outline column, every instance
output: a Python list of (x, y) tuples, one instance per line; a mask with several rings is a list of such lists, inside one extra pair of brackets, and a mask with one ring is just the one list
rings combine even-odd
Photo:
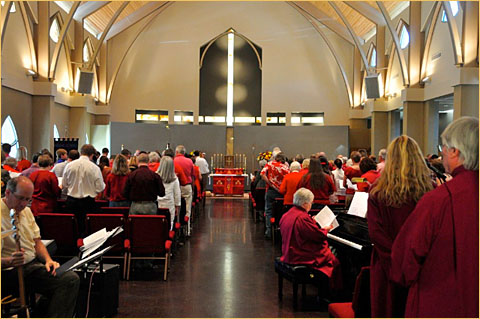
[(421, 30), (421, 2), (411, 1), (409, 7), (409, 35), (410, 39), (408, 48), (409, 52), (408, 57), (409, 79), (411, 88), (416, 87), (420, 87), (421, 68), (422, 54), (424, 39), (424, 34)]
[[(479, 117), (479, 111), (478, 107), (479, 103), (479, 88), (478, 84), (461, 84), (454, 87), (454, 119), (464, 116), (468, 116)], [(478, 73), (478, 67), (477, 70)]]
[(388, 112), (372, 111), (371, 130), (371, 154), (378, 155), (379, 150), (387, 147), (388, 143)]
[(69, 115), (69, 122), (70, 128), (69, 137), (75, 138), (79, 138), (79, 148), (87, 142), (85, 137), (87, 133), (89, 135), (89, 139), (91, 138), (90, 131), (90, 114), (87, 113), (87, 107), (71, 107)]
[(425, 156), (428, 154), (438, 154), (438, 150), (437, 146), (440, 144), (438, 139), (439, 135), (439, 119), (438, 106), (431, 100), (425, 102), (424, 109), (424, 117), (425, 121), (424, 130), (424, 147), (423, 151)]
[(419, 145), (420, 149), (424, 150), (424, 102), (416, 101), (404, 101), (403, 108), (403, 134), (407, 135), (415, 140)]
[(53, 123), (52, 121), (54, 109), (54, 97), (47, 95), (33, 95), (32, 99), (32, 149), (36, 152), (45, 148), (53, 152)]
[(388, 112), (388, 141), (389, 144), (392, 140), (401, 135), (401, 126), (400, 115), (400, 111), (396, 110), (395, 110)]
[[(371, 141), (370, 130), (367, 126), (367, 119), (349, 119), (349, 136), (350, 152), (353, 150), (357, 150), (361, 148), (370, 149)], [(348, 156), (349, 158), (349, 154), (345, 154)]]

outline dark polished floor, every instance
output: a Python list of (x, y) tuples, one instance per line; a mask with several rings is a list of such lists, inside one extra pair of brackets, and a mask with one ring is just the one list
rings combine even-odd
[(292, 302), (292, 285), (285, 281), (283, 301), (279, 301), (277, 295), (277, 277), (274, 271), (274, 257), (281, 254), (280, 245), (275, 246), (263, 237), (264, 227), (262, 223), (254, 223), (247, 200), (237, 199), (207, 199), (205, 210), (197, 217), (192, 235), (178, 250), (172, 261), (168, 281), (162, 281), (162, 267), (156, 270), (137, 270), (133, 272), (130, 281), (120, 281), (120, 301), (117, 317), (294, 317), (327, 317), (326, 310), (315, 304), (315, 290), (308, 290), (303, 308), (308, 310), (293, 311)]

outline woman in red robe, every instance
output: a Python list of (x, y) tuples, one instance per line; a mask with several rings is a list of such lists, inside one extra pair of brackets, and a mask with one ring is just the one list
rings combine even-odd
[(370, 188), (380, 176), (380, 174), (377, 170), (377, 166), (375, 162), (371, 159), (368, 157), (366, 157), (361, 160), (360, 165), (360, 169), (362, 173), (361, 179), (362, 177), (366, 181), (357, 183), (357, 185), (358, 191), (367, 192), (368, 192)]
[[(314, 196), (310, 190), (301, 187), (294, 195), (293, 203), (294, 205), (288, 212), (283, 215), (279, 223), (282, 236), (282, 254), (281, 261), (290, 264), (299, 264), (308, 265), (317, 270), (320, 271), (330, 278), (333, 274), (339, 272), (334, 271), (339, 262), (330, 250), (327, 240), (327, 233), (332, 227), (331, 225), (325, 228), (321, 228), (313, 218), (308, 213), (312, 206)], [(337, 278), (331, 278), (334, 282)]]
[(39, 169), (30, 175), (30, 178), (34, 185), (33, 201), (32, 202), (31, 209), (35, 217), (40, 213), (51, 213), (55, 211), (57, 200), (61, 194), (61, 190), (58, 184), (58, 180), (55, 174), (49, 171), (53, 163), (53, 162), (50, 156), (46, 155), (41, 155), (38, 160)]
[(362, 173), (360, 169), (359, 165), (361, 158), (361, 156), (359, 152), (355, 151), (353, 151), (350, 156), (351, 160), (352, 158), (353, 165), (349, 167), (345, 167), (344, 172), (344, 178), (343, 185), (346, 189), (346, 193), (349, 194), (354, 194), (354, 189), (350, 188), (347, 187), (347, 180), (351, 180), (356, 177), (361, 177)]
[[(427, 192), (433, 188), (429, 172), (417, 143), (408, 136), (403, 135), (391, 142), (388, 148), (386, 165), (381, 176), (371, 189), (368, 201), (367, 221), (370, 238), (374, 246), (372, 250), (370, 280), (371, 304), (371, 317), (403, 317), (405, 308), (406, 297), (408, 290), (391, 282), (389, 277), (390, 269), (390, 256), (393, 243), (403, 224), (415, 207), (417, 201)], [(372, 161), (365, 157), (362, 161)]]
[[(442, 157), (446, 172), (451, 174), (453, 178), (422, 197), (415, 209), (406, 221), (393, 245), (392, 252), (391, 279), (409, 288), (405, 317), (478, 317), (479, 313), (479, 167), (478, 149), (479, 123), (478, 118), (462, 117), (451, 123), (442, 134)], [(391, 158), (387, 156), (387, 165)]]
[(323, 204), (314, 204), (314, 208), (323, 208), (324, 205), (329, 203), (329, 198), (336, 190), (336, 188), (331, 177), (324, 172), (322, 164), (318, 158), (311, 158), (309, 166), (309, 172), (303, 176), (299, 183), (297, 187), (298, 189), (303, 187), (309, 189), (314, 195), (314, 200), (317, 202)]
[(20, 173), (21, 172), (31, 167), (31, 163), (27, 158), (27, 150), (24, 146), (20, 146), (17, 153), (17, 161), (18, 161), (16, 170), (17, 169)]

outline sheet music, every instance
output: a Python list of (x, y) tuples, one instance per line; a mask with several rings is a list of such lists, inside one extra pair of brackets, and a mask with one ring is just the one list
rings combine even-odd
[(356, 190), (358, 189), (356, 184), (353, 184), (347, 177), (346, 183), (347, 181), (347, 188)]
[[(100, 234), (94, 237), (95, 241), (91, 242), (90, 243), (91, 238), (89, 240), (90, 244), (86, 245), (84, 240), (84, 246), (83, 246), (79, 249), (84, 252), (82, 254), (82, 259), (88, 256), (103, 245), (108, 239), (108, 238), (113, 237), (122, 232), (123, 230), (122, 226), (119, 226), (114, 229), (110, 231), (107, 232), (105, 228), (89, 236), (90, 237), (100, 232)], [(98, 236), (103, 235), (100, 237)]]
[(86, 258), (83, 258), (74, 264), (74, 265), (67, 269), (67, 271), (70, 270), (74, 269), (88, 262), (93, 260), (97, 257), (101, 256), (102, 255), (108, 250), (112, 248), (112, 246), (109, 246), (105, 248), (90, 256)]
[(325, 206), (318, 214), (314, 216), (314, 219), (319, 223), (322, 228), (328, 227), (329, 225), (333, 224), (333, 226), (332, 230), (339, 226), (339, 225), (334, 214), (328, 206)]
[(83, 246), (86, 250), (88, 248), (87, 246), (91, 245), (100, 239), (101, 239), (107, 235), (106, 227), (88, 236), (83, 239)]
[(367, 211), (367, 205), (369, 194), (365, 192), (355, 192), (354, 196), (347, 214), (358, 216), (364, 218), (365, 218)]

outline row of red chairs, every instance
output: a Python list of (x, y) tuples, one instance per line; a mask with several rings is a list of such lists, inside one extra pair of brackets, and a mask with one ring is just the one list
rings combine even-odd
[[(129, 281), (131, 261), (138, 259), (161, 259), (165, 260), (164, 274), (164, 281), (167, 277), (172, 243), (175, 235), (175, 231), (170, 231), (170, 224), (169, 217), (162, 215), (130, 215), (126, 218), (123, 214), (87, 214), (86, 221), (87, 232), (91, 234), (104, 228), (108, 231), (113, 229), (118, 226), (122, 226), (124, 231), (111, 239), (110, 245), (116, 244), (107, 254), (104, 258), (118, 258), (123, 259), (123, 277)], [(42, 237), (48, 239), (55, 239), (57, 247), (57, 257), (63, 257), (78, 255), (78, 247), (83, 246), (83, 239), (79, 238), (76, 219), (74, 214), (64, 214), (40, 213), (37, 217), (38, 224), (41, 229)], [(152, 253), (157, 255), (160, 257), (152, 257)], [(181, 226), (177, 225), (177, 229)]]

